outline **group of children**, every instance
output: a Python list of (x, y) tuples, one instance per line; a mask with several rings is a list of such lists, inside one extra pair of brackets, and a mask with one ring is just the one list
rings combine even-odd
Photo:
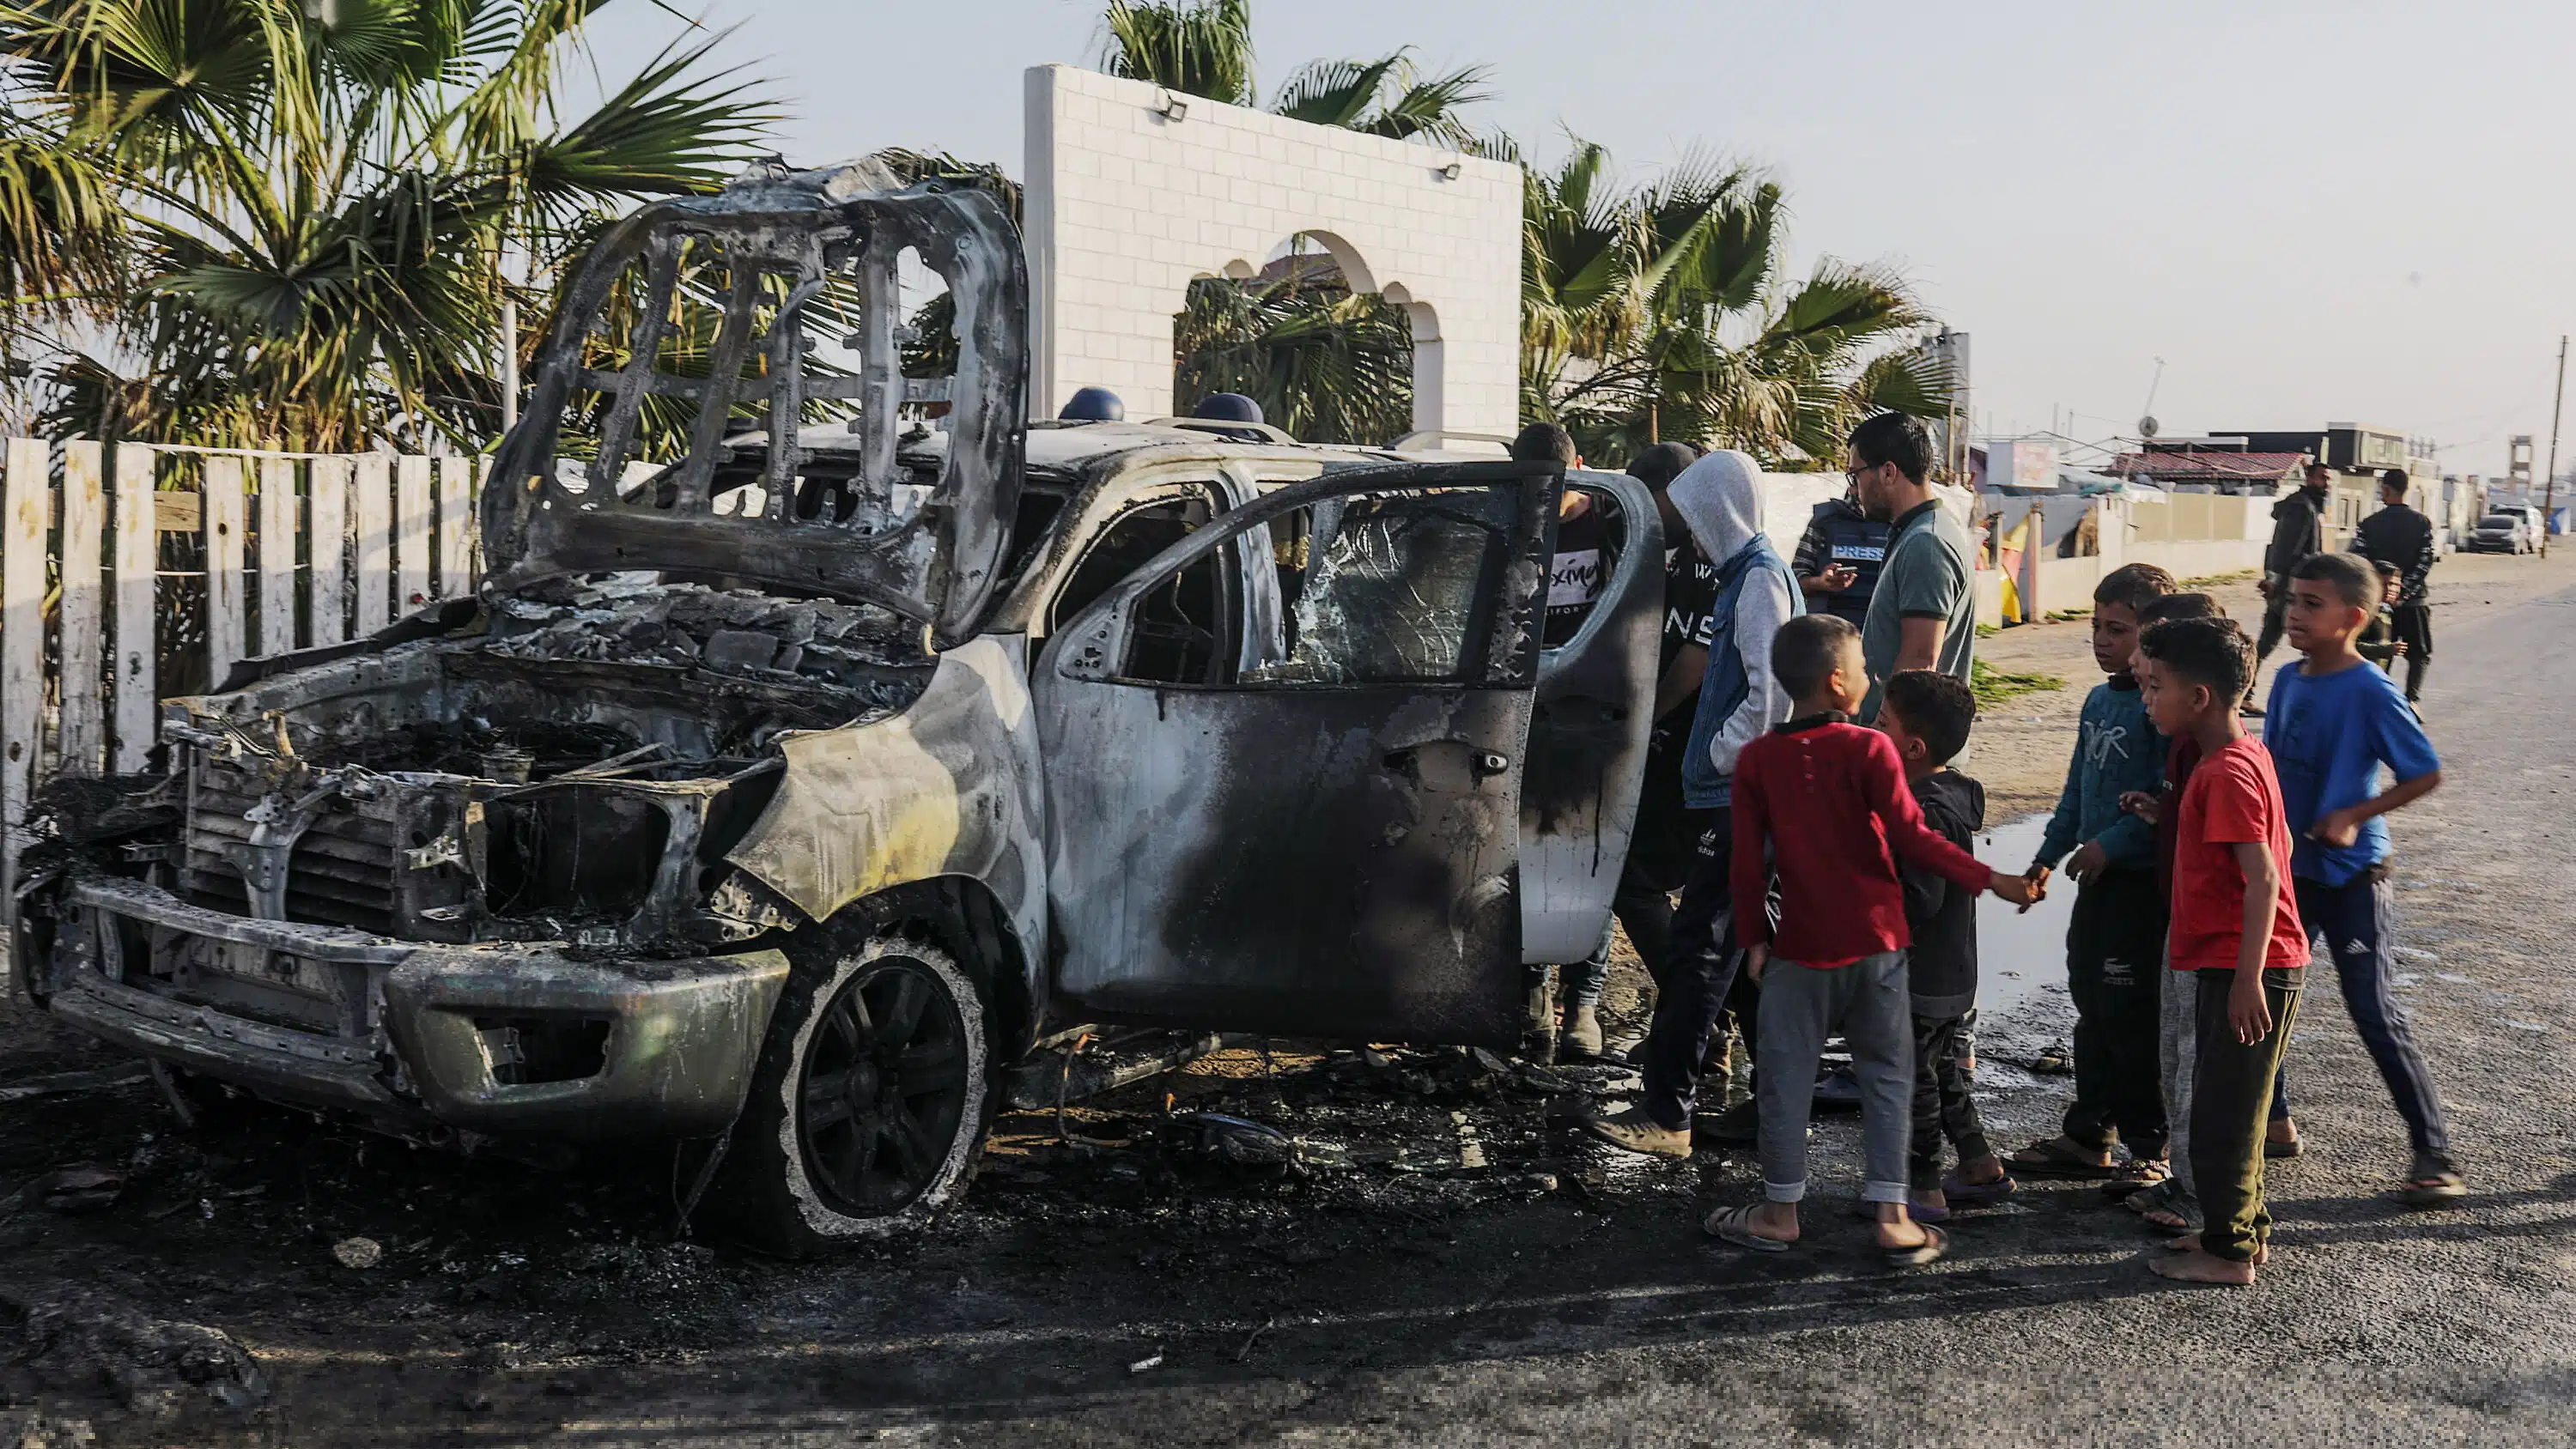
[[(1950, 1214), (2012, 1194), (2018, 1173), (2104, 1180), (2125, 1204), (2171, 1236), (2153, 1270), (2176, 1280), (2249, 1285), (2269, 1256), (2264, 1161), (2299, 1151), (2281, 1082), (2315, 931), (2323, 936), (2346, 1003), (2406, 1122), (2415, 1159), (2400, 1192), (2411, 1205), (2434, 1206), (2466, 1195), (2429, 1074), (2393, 998), (2385, 815), (2439, 786), (2439, 761), (2402, 692), (2360, 649), (2386, 593), (2380, 573), (2357, 555), (2317, 554), (2287, 578), (2286, 636), (2303, 659), (2275, 676), (2262, 740), (2249, 735), (2238, 711), (2256, 670), (2252, 640), (2205, 595), (2182, 592), (2163, 569), (2133, 564), (2106, 575), (2095, 595), (2093, 651), (2107, 678), (2087, 697), (2063, 795), (2036, 860), (2019, 875), (1981, 865), (1966, 848), (1983, 823), (1983, 789), (1948, 765), (1968, 741), (1976, 706), (1965, 683), (1932, 670), (1895, 674), (1868, 725), (1855, 716), (1870, 688), (1857, 631), (1834, 615), (1804, 615), (1780, 625), (1769, 658), (1791, 718), (1741, 749), (1733, 778), (1733, 893), (1746, 970), (1759, 980), (1756, 1083), (1763, 1201), (1712, 1213), (1707, 1231), (1744, 1249), (1781, 1252), (1800, 1237), (1808, 1115), (1826, 1037), (1846, 1040), (1862, 1101), (1864, 1200), (1890, 1264), (1926, 1264), (1944, 1254)], [(2077, 1092), (2059, 1134), (2004, 1157), (1988, 1142), (1968, 1085), (1963, 1024), (1976, 999), (1975, 898), (1990, 891), (2025, 908), (2043, 897), (2059, 864), (2078, 886), (2067, 939)], [(1945, 1139), (1958, 1166), (1941, 1171)]]

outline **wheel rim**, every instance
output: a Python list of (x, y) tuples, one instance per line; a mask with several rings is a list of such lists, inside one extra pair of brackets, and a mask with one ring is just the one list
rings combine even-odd
[(844, 983), (816, 1024), (798, 1084), (799, 1134), (808, 1179), (833, 1208), (859, 1217), (898, 1211), (932, 1185), (944, 1168), (969, 1096), (965, 1024), (945, 985), (924, 964), (891, 957), (869, 964)]

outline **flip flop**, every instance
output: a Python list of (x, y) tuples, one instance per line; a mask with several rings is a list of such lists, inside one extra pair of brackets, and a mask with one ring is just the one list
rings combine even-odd
[(2401, 1187), (2399, 1195), (2402, 1202), (2411, 1207), (2427, 1208), (2451, 1205), (2467, 1197), (2469, 1188), (2459, 1174), (2454, 1172), (2428, 1176), (2420, 1180), (2410, 1182)]
[(1937, 1261), (1945, 1254), (1949, 1240), (1947, 1233), (1938, 1227), (1923, 1224), (1924, 1242), (1911, 1247), (1885, 1249), (1882, 1256), (1891, 1268), (1905, 1268), (1925, 1266)]
[(2080, 1180), (2098, 1180), (2112, 1178), (2118, 1170), (2113, 1164), (2095, 1161), (2067, 1143), (2061, 1136), (2036, 1141), (2003, 1159), (2006, 1166), (2039, 1176)]
[(1788, 1251), (1793, 1245), (1788, 1242), (1759, 1235), (1750, 1229), (1749, 1220), (1755, 1210), (1751, 1205), (1719, 1209), (1703, 1222), (1705, 1231), (1731, 1245), (1760, 1253), (1779, 1253)]
[(1952, 1206), (1987, 1206), (2011, 1196), (2017, 1191), (2018, 1183), (2010, 1175), (1991, 1183), (1965, 1183), (1954, 1175), (1945, 1176), (1941, 1189)]
[(2119, 1165), (2111, 1181), (2104, 1184), (2104, 1191), (2118, 1197), (2124, 1197), (2135, 1191), (2159, 1185), (2171, 1176), (2170, 1166), (2163, 1158), (2153, 1159), (2132, 1159)]
[(2267, 1137), (2264, 1143), (2263, 1152), (2265, 1157), (2271, 1159), (2291, 1159), (2301, 1157), (2304, 1151), (2304, 1139), (2294, 1139), (2286, 1142), (2273, 1140)]

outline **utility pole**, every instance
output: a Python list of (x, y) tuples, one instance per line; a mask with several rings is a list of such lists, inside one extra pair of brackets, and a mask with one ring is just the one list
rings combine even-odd
[(2557, 370), (2557, 383), (2553, 406), (2553, 422), (2544, 490), (2543, 516), (2541, 521), (2540, 554), (2545, 558), (2548, 552), (2549, 526), (2554, 508), (2554, 488), (2561, 416), (2563, 412), (2564, 384), (2569, 337), (2562, 334)]
[(502, 390), (501, 407), (503, 430), (505, 434), (514, 429), (518, 421), (520, 382), (520, 370), (517, 352), (518, 308), (515, 297), (505, 297), (501, 305), (500, 333), (502, 372)]

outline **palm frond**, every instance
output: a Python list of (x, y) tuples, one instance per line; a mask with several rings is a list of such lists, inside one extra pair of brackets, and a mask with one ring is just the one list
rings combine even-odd
[(1133, 3), (1129, 0), (1110, 0), (1105, 17), (1104, 62), (1110, 74), (1159, 84), (1169, 90), (1238, 105), (1251, 105), (1254, 97), (1254, 61), (1248, 0), (1175, 0), (1171, 3)]
[(121, 275), (127, 232), (114, 173), (94, 157), (37, 134), (0, 138), (0, 299), (60, 314), (77, 303), (107, 293)]
[(1398, 67), (1400, 91), (1359, 129), (1394, 139), (1416, 139), (1464, 148), (1474, 141), (1477, 135), (1459, 114), (1463, 108), (1492, 98), (1485, 85), (1491, 73), (1487, 67), (1469, 66), (1443, 76), (1418, 77), (1407, 62)]
[(524, 164), (528, 195), (550, 204), (571, 198), (699, 193), (714, 190), (739, 169), (745, 153), (767, 137), (773, 110), (755, 83), (742, 80), (738, 70), (702, 73), (701, 65), (722, 35), (668, 47), (590, 113), (557, 135), (530, 143)]

